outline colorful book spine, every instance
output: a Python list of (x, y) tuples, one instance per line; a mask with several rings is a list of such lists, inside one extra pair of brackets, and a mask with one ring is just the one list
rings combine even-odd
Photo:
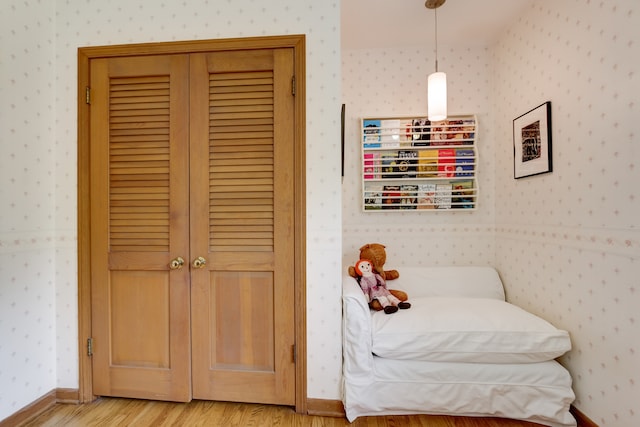
[(450, 209), (452, 206), (452, 184), (443, 183), (441, 184), (437, 184), (436, 187), (435, 203), (437, 209)]
[(458, 209), (469, 209), (475, 207), (475, 192), (473, 186), (473, 182), (470, 180), (465, 180), (461, 181), (457, 181), (453, 184), (452, 193), (452, 207)]
[(397, 174), (398, 170), (397, 160), (398, 162), (397, 153), (395, 152), (391, 153), (385, 153), (381, 155), (381, 160), (382, 178), (397, 178), (400, 176)]
[(411, 150), (399, 150), (398, 153), (398, 170), (400, 178), (416, 178), (417, 156), (417, 151)]
[(438, 149), (438, 177), (453, 177), (455, 173), (455, 149)]
[(436, 183), (426, 183), (424, 184), (420, 184), (418, 190), (417, 209), (435, 209), (435, 205), (436, 203), (435, 199), (436, 191)]
[(365, 180), (375, 179), (374, 153), (364, 153), (364, 171), (363, 176)]
[(455, 175), (458, 177), (473, 176), (474, 164), (475, 161), (474, 150), (468, 149), (456, 149), (456, 162)]
[(400, 120), (393, 119), (393, 120), (380, 120), (381, 138), (381, 146), (385, 148), (395, 148), (400, 147)]
[(423, 178), (438, 177), (438, 158), (437, 160), (438, 150), (425, 149), (425, 150), (419, 150), (417, 172), (418, 177)]
[(429, 146), (431, 138), (431, 122), (426, 118), (420, 118), (412, 120), (412, 136), (413, 146)]
[(381, 145), (380, 141), (381, 137), (381, 121), (374, 119), (363, 120), (363, 128), (364, 148), (379, 148)]
[(394, 185), (388, 185), (383, 187), (382, 209), (400, 209), (400, 206), (402, 198), (401, 187)]
[(418, 185), (407, 184), (401, 186), (401, 209), (416, 209), (418, 192)]
[(378, 210), (382, 209), (383, 189), (383, 185), (374, 185), (370, 184), (365, 188), (365, 193), (364, 204), (365, 210)]

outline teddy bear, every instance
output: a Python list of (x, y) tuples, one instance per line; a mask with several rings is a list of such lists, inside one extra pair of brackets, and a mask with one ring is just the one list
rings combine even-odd
[[(360, 259), (367, 259), (372, 262), (373, 272), (379, 274), (385, 281), (397, 279), (400, 273), (396, 270), (384, 270), (384, 265), (386, 261), (386, 253), (385, 246), (379, 243), (370, 243), (360, 247)], [(389, 292), (401, 301), (407, 301), (408, 295), (404, 291), (393, 289), (389, 289)], [(360, 278), (354, 266), (349, 266), (348, 271), (349, 275), (359, 281)], [(375, 310), (382, 310), (383, 308), (377, 300), (372, 300), (370, 306)]]
[(380, 274), (373, 271), (373, 262), (367, 259), (360, 259), (355, 265), (354, 269), (360, 277), (359, 284), (366, 296), (369, 304), (376, 300), (381, 306), (383, 311), (387, 314), (395, 313), (399, 309), (407, 309), (411, 307), (410, 303), (401, 301), (397, 298), (387, 289), (385, 281)]

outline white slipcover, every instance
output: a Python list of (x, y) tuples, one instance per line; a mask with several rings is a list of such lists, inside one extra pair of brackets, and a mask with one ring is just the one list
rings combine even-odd
[(525, 420), (555, 427), (576, 426), (575, 418), (568, 411), (575, 397), (571, 387), (571, 378), (567, 370), (554, 360), (539, 361), (534, 363), (499, 363), (414, 360), (375, 356), (373, 350), (374, 324), (372, 316), (395, 316), (419, 310), (423, 300), (428, 297), (445, 298), (455, 297), (505, 300), (504, 290), (497, 272), (492, 267), (399, 267), (400, 279), (388, 282), (388, 286), (406, 291), (413, 305), (411, 309), (388, 315), (370, 310), (356, 281), (347, 275), (343, 279), (343, 401), (347, 418), (351, 421), (360, 416), (369, 415), (411, 414), (415, 413), (502, 417)]

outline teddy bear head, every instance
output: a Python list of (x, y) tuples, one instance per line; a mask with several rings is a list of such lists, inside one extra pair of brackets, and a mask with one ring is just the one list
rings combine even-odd
[(373, 271), (383, 276), (384, 278), (384, 270), (383, 268), (386, 261), (386, 253), (385, 246), (381, 244), (377, 243), (370, 243), (366, 244), (360, 248), (360, 259), (365, 259), (371, 261), (373, 267)]

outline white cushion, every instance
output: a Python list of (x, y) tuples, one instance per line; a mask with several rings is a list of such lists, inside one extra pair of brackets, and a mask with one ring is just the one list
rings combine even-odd
[(443, 266), (427, 267), (401, 266), (397, 268), (400, 274), (399, 279), (387, 281), (388, 288), (402, 290), (408, 293), (410, 299), (418, 297), (469, 297), (492, 298), (505, 300), (505, 296), (502, 282), (497, 272), (494, 268), (486, 266)]
[(457, 362), (500, 363), (528, 363), (552, 360), (570, 350), (571, 345), (568, 333), (555, 327), (546, 321), (512, 304), (495, 299), (479, 298), (443, 297), (410, 299), (412, 308), (387, 315), (382, 311), (372, 314), (372, 352), (380, 357), (395, 359)]

